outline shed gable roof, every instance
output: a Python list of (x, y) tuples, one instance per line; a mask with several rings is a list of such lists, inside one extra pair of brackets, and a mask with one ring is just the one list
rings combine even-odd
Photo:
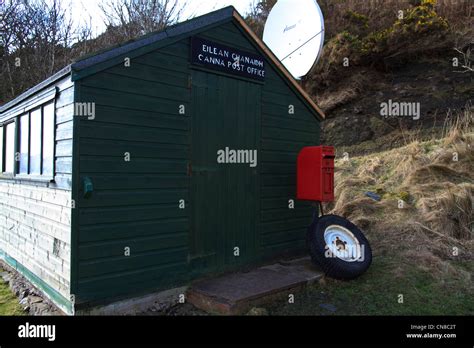
[(321, 121), (325, 118), (325, 114), (292, 76), (279, 60), (260, 38), (252, 31), (243, 18), (233, 6), (230, 6), (178, 24), (159, 32), (150, 34), (136, 40), (80, 60), (72, 65), (73, 80), (78, 80), (122, 62), (125, 57), (132, 58), (139, 56), (210, 29), (210, 28), (232, 21), (241, 29), (246, 36), (256, 47), (274, 66), (288, 84), (302, 99), (306, 104)]
[(17, 104), (68, 74), (72, 73), (72, 80), (78, 80), (123, 62), (124, 57), (134, 58), (189, 37), (216, 26), (232, 21), (241, 29), (243, 33), (272, 64), (280, 74), (291, 89), (298, 95), (317, 118), (321, 120), (325, 119), (325, 114), (316, 104), (262, 40), (253, 32), (239, 13), (233, 6), (230, 6), (178, 24), (159, 32), (149, 34), (145, 36), (116, 47), (82, 58), (36, 86), (32, 88), (13, 100), (0, 107), (0, 113)]

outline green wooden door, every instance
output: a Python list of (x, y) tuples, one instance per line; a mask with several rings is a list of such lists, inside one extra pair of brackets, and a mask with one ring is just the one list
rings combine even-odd
[[(258, 146), (261, 106), (261, 85), (253, 83), (199, 71), (193, 71), (193, 109), (191, 161), (190, 166), (191, 177), (193, 220), (191, 234), (191, 267), (196, 273), (224, 270), (250, 261), (255, 257), (257, 236), (256, 229), (258, 206)], [(225, 158), (233, 162), (231, 150), (244, 150), (238, 158), (241, 163), (218, 163), (218, 151), (226, 151), (227, 147), (229, 156)], [(252, 163), (242, 163), (246, 160)]]

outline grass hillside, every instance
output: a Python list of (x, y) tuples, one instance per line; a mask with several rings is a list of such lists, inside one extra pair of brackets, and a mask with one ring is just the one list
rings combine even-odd
[[(408, 140), (405, 146), (392, 150), (359, 157), (341, 159), (337, 160), (336, 187), (337, 203), (325, 208), (333, 213), (347, 217), (363, 229), (371, 243), (374, 255), (373, 264), (367, 273), (355, 281), (345, 282), (326, 279), (298, 296), (295, 305), (276, 303), (268, 309), (271, 314), (313, 315), (317, 314), (358, 315), (474, 315), (474, 309), (474, 206), (474, 110), (470, 109), (455, 117), (453, 123), (445, 125), (445, 133), (442, 139), (433, 139), (428, 141)], [(367, 197), (366, 192), (376, 192), (382, 200), (377, 201)]]
[[(374, 245), (376, 256), (390, 255), (396, 251), (406, 260), (411, 260), (414, 266), (423, 268), (434, 273), (446, 273), (455, 274), (456, 270), (451, 267), (451, 261), (473, 260), (474, 252), (474, 150), (474, 109), (466, 111), (455, 120), (444, 138), (421, 142), (416, 140), (402, 147), (385, 152), (344, 160), (339, 160), (337, 164), (336, 183), (337, 202), (333, 208), (334, 213), (348, 217), (366, 230)], [(365, 196), (365, 192), (375, 192), (381, 197), (381, 201), (375, 201)]]

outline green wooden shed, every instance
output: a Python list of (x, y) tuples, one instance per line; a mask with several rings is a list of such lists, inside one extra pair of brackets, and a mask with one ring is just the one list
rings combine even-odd
[[(0, 188), (0, 256), (32, 281), (66, 312), (187, 284), (191, 280), (264, 262), (286, 254), (304, 251), (306, 230), (312, 219), (312, 210), (308, 203), (296, 202), (296, 159), (301, 147), (319, 145), (320, 127), (323, 113), (265, 45), (249, 28), (234, 7), (227, 7), (78, 61), (0, 108), (1, 163)], [(14, 160), (14, 153), (21, 153), (20, 160)]]

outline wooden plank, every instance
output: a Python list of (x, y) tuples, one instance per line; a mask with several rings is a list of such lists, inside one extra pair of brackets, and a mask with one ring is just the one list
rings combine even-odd
[(266, 84), (263, 90), (262, 96), (262, 100), (264, 105), (272, 103), (273, 104), (280, 105), (284, 106), (293, 105), (298, 112), (305, 115), (305, 120), (314, 124), (318, 124), (319, 123), (312, 115), (304, 104), (292, 94), (288, 92), (288, 87), (283, 84), (279, 89), (276, 85)]
[(61, 108), (65, 106), (74, 102), (74, 86), (72, 86), (68, 88), (60, 92), (60, 93), (56, 100), (56, 108)]
[(294, 229), (282, 231), (270, 234), (264, 234), (262, 237), (262, 241), (264, 246), (269, 246), (277, 244), (285, 243), (289, 243), (294, 244), (295, 241), (300, 241), (304, 240), (307, 232), (306, 228), (301, 228), (297, 229)]
[(186, 39), (184, 39), (170, 45), (167, 45), (163, 47), (156, 51), (155, 52), (160, 55), (173, 56), (169, 59), (178, 58), (189, 57), (190, 54), (189, 49), (189, 45)]
[(275, 221), (277, 216), (279, 220), (280, 219), (290, 219), (288, 220), (295, 219), (304, 218), (312, 215), (312, 211), (309, 209), (291, 209), (285, 208), (287, 209), (282, 209), (262, 210), (260, 214), (260, 219), (261, 223), (269, 222), (271, 221)]
[(271, 222), (261, 223), (259, 226), (259, 230), (261, 234), (265, 234), (272, 233), (280, 231), (285, 231), (291, 229), (297, 229), (306, 228), (311, 225), (312, 220), (312, 216), (307, 218), (300, 218), (292, 220), (281, 220), (277, 221), (277, 220)]
[(180, 71), (169, 71), (165, 69), (150, 65), (146, 65), (132, 60), (130, 68), (122, 65), (113, 67), (111, 69), (105, 70), (110, 73), (121, 76), (130, 77), (146, 81), (159, 82), (164, 85), (187, 88), (189, 76), (188, 72), (186, 70)]
[(267, 126), (262, 129), (262, 137), (275, 140), (289, 140), (298, 139), (298, 141), (312, 142), (316, 142), (318, 135), (309, 131), (303, 130), (298, 131), (289, 129), (270, 127)]
[(180, 101), (172, 101), (148, 96), (136, 95), (130, 96), (130, 94), (126, 92), (112, 91), (84, 86), (81, 89), (81, 98), (82, 102), (93, 102), (97, 105), (112, 106), (112, 107), (154, 112), (158, 114), (162, 113), (164, 114), (182, 116), (179, 113), (181, 106), (184, 105), (186, 110), (190, 110), (190, 107), (188, 98)]
[(155, 251), (162, 251), (168, 249), (178, 248), (187, 246), (188, 238), (188, 234), (184, 232), (179, 233), (174, 233), (166, 235), (155, 235), (143, 237), (136, 237), (124, 239), (95, 243), (82, 244), (79, 249), (79, 258), (81, 261), (86, 260), (91, 260), (107, 258), (123, 257), (124, 255), (125, 248), (129, 248), (130, 255), (135, 255)]
[[(275, 99), (271, 100), (265, 99), (262, 103), (262, 115), (268, 115), (283, 118), (283, 119), (288, 118), (294, 119), (302, 121), (311, 122), (311, 118), (307, 118), (310, 114), (296, 104), (288, 103), (279, 103), (275, 102)], [(294, 114), (289, 114), (290, 105), (294, 105)], [(314, 126), (318, 127), (320, 123), (316, 122), (313, 122)], [(313, 119), (315, 118), (311, 116)]]
[(187, 265), (187, 261), (183, 260), (182, 261), (161, 265), (155, 265), (147, 268), (139, 267), (132, 271), (116, 273), (88, 279), (81, 279), (78, 283), (79, 295), (77, 295), (78, 301), (84, 301), (115, 297), (124, 295), (131, 296), (137, 294), (144, 294), (151, 291), (173, 287), (173, 284), (181, 284), (186, 275)]
[(285, 186), (289, 187), (294, 186), (296, 187), (296, 172), (289, 174), (285, 174), (279, 175), (271, 173), (263, 174), (261, 176), (261, 180), (262, 182), (261, 187), (266, 186)]
[[(3, 197), (9, 197), (10, 202), (7, 207), (18, 212), (24, 213), (25, 209), (32, 217), (43, 216), (47, 216), (48, 222), (61, 223), (66, 227), (68, 225), (66, 221), (69, 215), (70, 215), (67, 211), (63, 209), (65, 207), (58, 205), (49, 203), (41, 200), (29, 199), (23, 196), (18, 196), (6, 193), (8, 194), (2, 194)], [(34, 225), (30, 227), (34, 228)]]
[(73, 122), (71, 121), (69, 122), (63, 123), (57, 126), (56, 129), (56, 141), (67, 140), (69, 140), (73, 138)]
[[(103, 259), (95, 261), (81, 261), (80, 264), (78, 277), (82, 280), (89, 278), (103, 276), (108, 276), (125, 272), (134, 271), (150, 267), (165, 265), (171, 263), (185, 262), (187, 258), (187, 248), (182, 247), (178, 248), (163, 250), (156, 250), (129, 256), (130, 257), (123, 256)], [(122, 280), (128, 282), (131, 281), (127, 276), (127, 280)]]
[(69, 139), (65, 140), (61, 140), (56, 142), (56, 146), (55, 153), (56, 157), (72, 157), (72, 139)]
[(289, 199), (295, 196), (296, 187), (294, 186), (265, 186), (265, 184), (263, 184), (261, 188), (261, 195), (262, 199), (267, 198), (277, 198), (275, 197), (283, 198), (287, 198)]
[[(173, 174), (169, 175), (161, 173), (155, 174), (142, 174), (142, 173), (131, 175), (96, 173), (93, 174), (93, 181), (94, 189), (99, 190), (113, 190), (122, 189), (126, 190), (155, 189), (185, 188), (189, 187), (189, 178), (186, 174), (178, 175)], [(82, 172), (82, 175), (87, 176), (92, 176), (92, 173)]]
[(188, 215), (185, 209), (179, 209), (178, 202), (176, 204), (166, 205), (150, 205), (127, 207), (128, 206), (105, 208), (86, 208), (80, 209), (80, 213), (79, 220), (81, 225), (105, 224), (110, 223), (116, 223), (120, 222), (124, 223), (129, 222), (143, 221), (153, 219), (173, 219), (185, 217)]
[(72, 158), (70, 157), (60, 157), (56, 159), (55, 164), (56, 173), (63, 174), (72, 174)]
[(72, 187), (72, 175), (68, 174), (66, 174), (56, 173), (55, 175), (54, 182), (49, 185), (50, 188), (61, 189), (71, 191)]
[(88, 138), (106, 140), (128, 141), (135, 142), (139, 141), (158, 144), (164, 144), (187, 145), (189, 142), (189, 138), (186, 132), (170, 129), (153, 128), (138, 126), (127, 126), (111, 124), (95, 121), (82, 121), (80, 125), (80, 133), (82, 138)]
[(279, 151), (261, 151), (260, 156), (260, 160), (259, 158), (260, 163), (267, 162), (276, 162), (290, 164), (294, 164), (296, 167), (298, 153), (294, 152), (290, 153)]
[(123, 207), (125, 203), (129, 207), (135, 206), (169, 204), (179, 205), (180, 200), (184, 200), (188, 203), (189, 199), (187, 188), (179, 189), (157, 189), (153, 190), (149, 189), (145, 191), (134, 189), (124, 189), (120, 190), (95, 190), (92, 198), (88, 199), (81, 199), (79, 203), (81, 208), (102, 207)]
[(183, 115), (178, 115), (173, 104), (173, 113), (169, 114), (131, 109), (119, 108), (112, 106), (96, 105), (96, 114), (93, 122), (100, 122), (119, 125), (142, 126), (149, 128), (161, 128), (185, 131), (189, 131), (190, 127), (190, 117)]
[[(261, 200), (261, 207), (262, 211), (270, 210), (275, 209), (289, 209), (290, 204), (289, 200), (293, 200), (294, 204), (295, 210), (299, 210), (303, 209), (307, 212), (312, 211), (311, 202), (300, 201), (296, 199), (296, 191), (295, 195), (290, 197), (280, 197), (266, 198)], [(279, 216), (274, 216), (277, 218)]]
[(295, 115), (288, 115), (285, 117), (277, 117), (269, 115), (264, 115), (262, 118), (262, 127), (267, 127), (265, 126), (272, 127), (281, 128), (299, 131), (303, 130), (317, 135), (319, 131), (319, 125), (314, 122), (309, 122), (299, 119), (301, 118), (292, 117)]
[(124, 161), (124, 157), (115, 157), (117, 158), (101, 156), (81, 156), (80, 161), (81, 171), (91, 173), (101, 173), (146, 174), (186, 174), (188, 167), (185, 161), (162, 159), (139, 158), (135, 158), (129, 162)]
[(186, 232), (189, 230), (189, 223), (186, 217), (175, 219), (156, 219), (144, 221), (132, 221), (125, 224), (120, 222), (116, 222), (100, 225), (94, 224), (81, 226), (81, 233), (78, 240), (82, 243), (88, 243), (106, 241), (113, 241), (121, 239), (127, 239), (131, 237), (130, 231), (133, 231), (133, 236), (137, 238), (148, 236), (155, 236)]
[(176, 72), (181, 73), (187, 71), (189, 63), (187, 56), (183, 57), (177, 57), (168, 55), (161, 53), (152, 52), (141, 56), (134, 59), (133, 62), (137, 62), (143, 64), (148, 65), (167, 70), (171, 72)]
[(280, 255), (290, 249), (295, 250), (305, 250), (306, 248), (306, 244), (305, 240), (301, 240), (299, 241), (292, 241), (280, 243), (273, 243), (265, 245), (262, 245), (262, 250), (261, 248), (260, 252), (267, 255), (273, 255), (273, 257), (278, 257), (276, 256)]
[(129, 153), (131, 158), (132, 159), (138, 156), (141, 158), (170, 159), (188, 159), (190, 154), (189, 146), (177, 144), (166, 144), (132, 141), (101, 139), (82, 138), (80, 142), (81, 150), (81, 155), (123, 157), (125, 153)]
[(303, 141), (300, 139), (288, 139), (284, 140), (266, 139), (261, 139), (261, 146), (263, 151), (279, 151), (298, 152), (304, 147), (309, 146), (313, 146), (318, 145), (319, 137), (315, 140)]
[(145, 96), (179, 102), (189, 99), (189, 90), (184, 86), (178, 87), (162, 84), (158, 81), (149, 81), (133, 77), (123, 76), (115, 74), (109, 73), (106, 71), (97, 75), (93, 75), (82, 81), (82, 85), (86, 87), (97, 88), (111, 91), (126, 92), (127, 94)]
[(66, 105), (62, 107), (56, 107), (56, 125), (72, 121), (74, 116), (74, 103), (70, 102), (72, 103)]

